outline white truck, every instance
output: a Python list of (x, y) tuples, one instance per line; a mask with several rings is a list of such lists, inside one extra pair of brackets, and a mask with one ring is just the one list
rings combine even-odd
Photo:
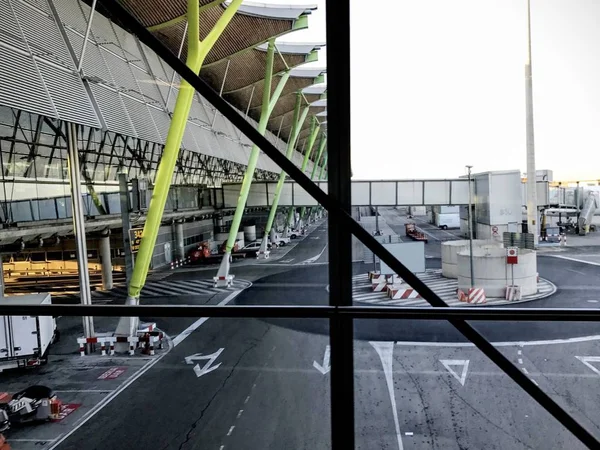
[[(45, 363), (49, 347), (57, 337), (56, 322), (52, 316), (0, 316), (0, 372), (8, 369), (38, 366)], [(48, 293), (27, 295), (6, 297), (0, 298), (0, 302), (7, 303), (14, 303), (30, 305), (51, 305), (51, 297)]]

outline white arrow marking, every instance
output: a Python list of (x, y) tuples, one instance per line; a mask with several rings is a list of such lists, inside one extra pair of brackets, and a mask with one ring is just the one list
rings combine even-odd
[(590, 362), (600, 362), (600, 357), (596, 356), (576, 356), (577, 360), (578, 359), (584, 364), (597, 374), (600, 375), (600, 370), (590, 364)]
[(328, 344), (325, 349), (325, 351), (323, 361), (323, 365), (321, 365), (316, 361), (313, 362), (313, 367), (317, 369), (318, 371), (324, 375), (328, 373), (330, 370), (330, 347)]
[[(439, 360), (451, 374), (464, 386), (466, 380), (468, 369), (469, 364), (469, 360)], [(463, 366), (462, 372), (460, 376), (449, 366), (458, 366)]]
[(403, 445), (398, 416), (395, 395), (392, 372), (394, 342), (370, 342), (377, 352), (381, 360), (388, 389), (393, 410), (393, 415), (398, 445), (399, 450), (403, 450)]
[(219, 356), (225, 348), (221, 348), (216, 352), (209, 355), (203, 355), (199, 353), (185, 357), (186, 364), (193, 364), (195, 361), (208, 360), (201, 369), (200, 364), (196, 364), (193, 369), (197, 377), (199, 377), (217, 369), (221, 364), (221, 363), (211, 367), (211, 366)]

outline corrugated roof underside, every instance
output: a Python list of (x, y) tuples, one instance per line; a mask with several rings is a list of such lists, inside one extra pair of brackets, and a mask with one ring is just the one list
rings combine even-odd
[[(105, 126), (112, 131), (152, 142), (165, 143), (180, 81), (179, 77), (150, 50), (135, 38), (99, 14), (95, 15), (83, 65), (83, 74), (91, 80), (86, 82), (74, 72), (77, 64), (67, 46), (46, 0), (0, 0), (0, 60), (11, 64), (0, 64), (0, 104), (97, 128)], [(246, 165), (252, 143), (227, 121), (222, 118), (206, 100), (197, 95), (193, 104), (181, 147), (194, 151)], [(75, 57), (80, 54), (90, 9), (88, 5), (77, 0), (62, 0), (54, 2)], [(232, 89), (264, 78), (265, 52), (251, 50), (234, 56), (228, 74)], [(205, 69), (201, 74), (216, 78), (216, 89), (220, 88), (225, 65), (221, 62)], [(241, 48), (244, 36), (230, 24), (231, 41), (219, 50)], [(265, 170), (279, 172), (280, 168), (262, 153), (257, 167)], [(282, 151), (286, 149), (284, 143), (268, 130), (265, 136)], [(152, 20), (152, 10), (148, 5), (160, 2), (123, 1), (129, 4), (143, 4), (149, 9), (143, 20)], [(281, 30), (281, 21), (273, 21), (272, 27), (254, 34), (270, 34)], [(240, 16), (237, 27), (252, 23), (260, 29), (262, 21), (248, 22), (248, 17)], [(244, 65), (247, 61), (255, 64), (254, 70), (244, 72)], [(34, 24), (44, 24), (43, 35), (37, 34)], [(181, 6), (182, 0), (177, 0), (171, 7)], [(244, 112), (246, 107), (235, 105)], [(303, 61), (305, 56), (297, 55)]]
[[(293, 20), (285, 19), (276, 19), (236, 14), (217, 42), (206, 57), (205, 64), (210, 64), (247, 49), (253, 48), (257, 45), (266, 41), (270, 38), (291, 31), (293, 27)], [(170, 48), (174, 54), (178, 54), (185, 31), (185, 22), (183, 21), (153, 32), (157, 37)], [(200, 12), (200, 38), (204, 39), (217, 22), (224, 12), (224, 7), (216, 6)], [(187, 54), (187, 43), (185, 41), (180, 58), (185, 61)]]

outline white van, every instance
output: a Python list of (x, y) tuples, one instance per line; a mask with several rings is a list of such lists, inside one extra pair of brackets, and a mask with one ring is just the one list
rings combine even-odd
[(445, 214), (435, 214), (435, 224), (441, 229), (445, 230), (449, 228), (460, 228), (460, 218), (459, 214), (453, 213), (449, 213)]

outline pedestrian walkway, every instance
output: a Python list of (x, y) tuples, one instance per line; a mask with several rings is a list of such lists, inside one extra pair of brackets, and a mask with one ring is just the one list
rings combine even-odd
[[(163, 281), (156, 281), (148, 282), (141, 291), (141, 298), (160, 297), (204, 296), (212, 296), (220, 293), (246, 289), (253, 283), (242, 279), (234, 279), (232, 286), (228, 287), (215, 288), (213, 279), (204, 279), (202, 280), (185, 280)], [(92, 291), (92, 304), (107, 304), (112, 302), (117, 299), (125, 299), (127, 296), (127, 289), (125, 285), (121, 285), (114, 288), (108, 291)], [(67, 296), (60, 296), (61, 299), (68, 299), (79, 303), (79, 294), (72, 294)]]
[[(373, 292), (371, 283), (369, 281), (366, 273), (353, 276), (353, 301), (375, 305), (417, 307), (430, 305), (426, 300), (417, 298), (392, 300), (388, 297), (387, 292)], [(443, 300), (450, 306), (480, 306), (459, 301), (457, 297), (458, 280), (446, 278), (441, 275), (441, 269), (429, 269), (424, 273), (416, 275)], [(540, 278), (538, 285), (538, 293), (531, 296), (524, 296), (521, 302), (534, 300), (546, 297), (553, 294), (556, 290), (556, 286), (548, 281)], [(485, 305), (494, 306), (517, 303), (519, 302), (510, 302), (503, 299), (488, 299)]]

